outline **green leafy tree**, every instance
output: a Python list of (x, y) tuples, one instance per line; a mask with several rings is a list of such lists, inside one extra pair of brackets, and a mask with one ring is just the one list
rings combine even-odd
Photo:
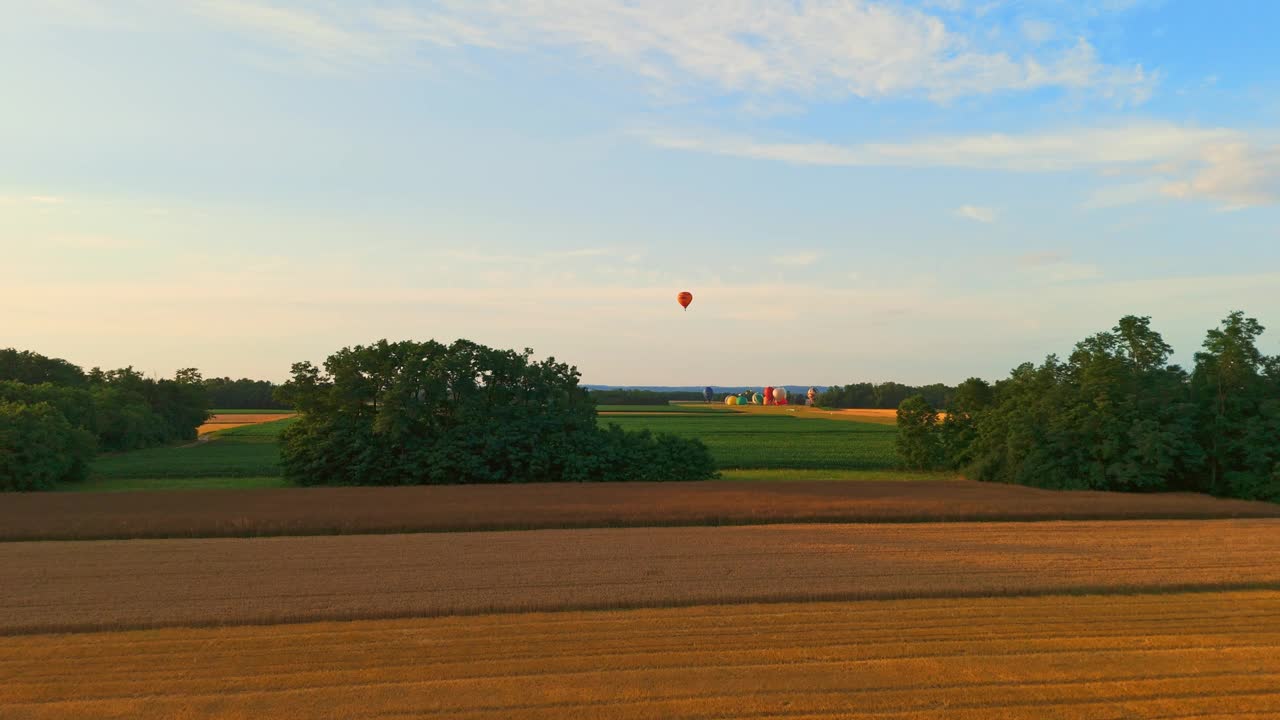
[(63, 359), (51, 358), (29, 351), (20, 351), (10, 348), (0, 350), (0, 381), (12, 381), (33, 385), (47, 383), (60, 386), (73, 387), (84, 387), (87, 383), (87, 379), (81, 368)]
[(1195, 413), (1187, 394), (1185, 372), (1167, 363), (1172, 350), (1144, 317), (1126, 316), (1113, 329), (1080, 341), (1066, 363), (1052, 356), (1037, 368), (1027, 363), (1014, 370), (1009, 378), (995, 385), (991, 405), (971, 415), (971, 427), (960, 426), (947, 439), (948, 456), (979, 479), (1066, 489), (1155, 490), (1187, 486), (1201, 466), (1202, 454), (1195, 440)]
[(287, 409), (289, 406), (277, 400), (274, 395), (278, 386), (269, 381), (243, 378), (236, 380), (226, 377), (221, 378), (208, 378), (203, 381), (208, 397), (209, 406), (213, 408), (264, 409)]
[(1220, 326), (1208, 332), (1202, 351), (1196, 354), (1196, 366), (1190, 383), (1199, 412), (1199, 438), (1205, 453), (1208, 467), (1203, 490), (1243, 497), (1280, 500), (1280, 384), (1277, 370), (1280, 360), (1263, 356), (1256, 343), (1265, 329), (1258, 321), (1238, 311), (1230, 313)]
[(0, 491), (27, 491), (52, 489), (57, 483), (82, 480), (86, 474), (89, 460), (93, 452), (93, 437), (88, 431), (75, 427), (53, 406), (45, 402), (30, 404), (0, 401)]
[(531, 351), (496, 350), (461, 339), (448, 346), (437, 342), (383, 342), (340, 350), (325, 361), (323, 370), (305, 362), (293, 365), (292, 379), (278, 390), (278, 399), (296, 408), (302, 415), (285, 433), (282, 455), (286, 476), (299, 484), (370, 484), (381, 485), (649, 479), (679, 480), (707, 478), (715, 473), (708, 453), (700, 442), (599, 429), (594, 404), (578, 383), (578, 370), (552, 358), (534, 362)]
[(994, 396), (992, 387), (984, 380), (970, 377), (955, 389), (944, 419), (938, 426), (940, 453), (946, 465), (954, 470), (969, 466), (973, 461), (973, 447), (977, 437), (977, 417), (991, 406)]
[(940, 436), (937, 430), (937, 411), (923, 396), (917, 394), (903, 400), (897, 410), (898, 435), (896, 439), (898, 454), (902, 464), (906, 469), (927, 470), (936, 468), (941, 460)]

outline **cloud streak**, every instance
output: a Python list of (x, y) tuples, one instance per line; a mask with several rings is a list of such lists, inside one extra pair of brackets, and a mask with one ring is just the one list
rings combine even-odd
[(995, 211), (991, 208), (971, 205), (963, 205), (957, 209), (956, 213), (961, 217), (977, 222), (989, 224), (995, 221), (996, 217)]
[(1034, 25), (1040, 39), (1035, 50), (1018, 52), (996, 45), (986, 34), (971, 35), (949, 27), (939, 15), (889, 2), (813, 0), (789, 3), (760, 0), (706, 3), (664, 0), (637, 3), (626, 0), (442, 0), (422, 6), (409, 5), (361, 7), (240, 0), (203, 0), (190, 6), (195, 13), (324, 63), (401, 58), (424, 51), (443, 53), (471, 48), (518, 53), (566, 51), (593, 63), (618, 67), (661, 87), (697, 85), (720, 92), (764, 96), (782, 95), (822, 99), (918, 97), (944, 102), (960, 97), (1053, 88), (1081, 91), (1130, 103), (1143, 102), (1158, 79), (1139, 65), (1107, 65), (1085, 38), (1070, 38), (1055, 44), (1043, 29)]
[[(1117, 127), (1086, 128), (1028, 134), (992, 134), (923, 138), (905, 142), (838, 145), (821, 142), (771, 142), (727, 134), (645, 130), (634, 133), (657, 147), (801, 165), (865, 167), (886, 166), (926, 168), (941, 167), (1032, 173), (1090, 171), (1107, 175), (1126, 175), (1157, 181), (1158, 192), (1168, 197), (1212, 200), (1225, 210), (1280, 203), (1280, 147), (1268, 138), (1253, 137), (1242, 131), (1224, 128), (1193, 128), (1164, 123), (1140, 123)], [(1142, 199), (1142, 195), (1120, 193), (1099, 200), (1098, 207)]]
[(791, 267), (804, 267), (812, 265), (821, 257), (819, 253), (813, 252), (802, 252), (784, 255), (775, 256), (770, 259), (773, 264)]

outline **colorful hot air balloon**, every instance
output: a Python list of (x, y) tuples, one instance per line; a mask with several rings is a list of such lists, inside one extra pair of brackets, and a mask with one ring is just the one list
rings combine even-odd
[(810, 387), (807, 392), (806, 399), (807, 397), (807, 405), (811, 406), (815, 404), (818, 393), (815, 387)]
[(755, 393), (752, 397), (751, 404), (759, 405), (763, 403), (763, 399), (760, 393)]
[(774, 393), (774, 388), (771, 386), (766, 386), (763, 392), (764, 400), (763, 404), (767, 406), (775, 404)]
[(686, 310), (693, 300), (693, 294), (687, 291), (683, 291), (678, 294), (677, 299), (679, 304)]
[(704, 401), (708, 403), (712, 402), (714, 394), (713, 388), (709, 386), (704, 388), (703, 393)]
[(774, 390), (774, 405), (788, 405), (787, 396), (787, 390), (783, 387), (779, 387)]

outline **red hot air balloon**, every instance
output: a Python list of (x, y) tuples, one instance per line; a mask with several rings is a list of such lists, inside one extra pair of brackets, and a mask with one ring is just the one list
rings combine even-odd
[(686, 310), (693, 300), (693, 294), (687, 291), (683, 291), (678, 294), (677, 299), (679, 304)]

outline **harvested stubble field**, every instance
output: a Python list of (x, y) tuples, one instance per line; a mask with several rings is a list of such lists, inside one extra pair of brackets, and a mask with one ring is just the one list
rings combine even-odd
[(1223, 499), (1184, 493), (1146, 495), (1081, 491), (1068, 492), (959, 480), (920, 481), (631, 483), (315, 488), (114, 493), (13, 494), (0, 498), (0, 540), (89, 539), (351, 534), (561, 528), (871, 522), (997, 521), (1280, 517), (1280, 504)]
[(426, 616), (480, 613), (734, 603), (1206, 589), (1280, 589), (1280, 520), (1262, 520), (856, 525), (786, 525), (710, 528), (657, 528), (331, 537), (11, 543), (0, 544), (0, 634)]
[(1280, 716), (1280, 592), (1239, 592), (1095, 597), (890, 601), (514, 615), (10, 638), (0, 648), (0, 701), (6, 720), (129, 719), (144, 717), (216, 717), (235, 720), (275, 717), (407, 719), (590, 718), (912, 718), (918, 720), (1133, 720), (1163, 718), (1258, 720)]

